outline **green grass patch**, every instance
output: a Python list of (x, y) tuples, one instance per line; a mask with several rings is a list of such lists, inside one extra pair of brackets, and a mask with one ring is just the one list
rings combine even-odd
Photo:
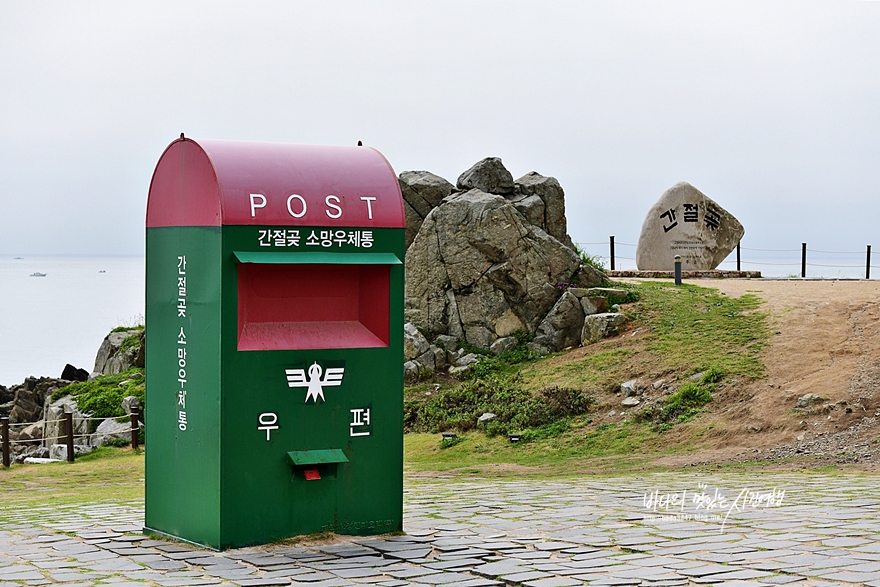
[[(119, 417), (126, 416), (120, 402), (127, 396), (134, 396), (140, 401), (141, 407), (145, 406), (145, 378), (130, 379), (138, 374), (144, 375), (143, 369), (134, 367), (124, 372), (117, 374), (102, 375), (90, 381), (73, 383), (56, 391), (52, 397), (53, 401), (68, 395), (73, 396), (81, 413), (90, 413), (97, 418)], [(98, 422), (92, 422), (95, 427)]]
[(593, 430), (583, 434), (582, 445), (583, 453), (595, 457), (599, 457), (637, 453), (644, 450), (645, 446), (651, 446), (652, 442), (656, 437), (648, 426), (631, 422), (619, 422), (621, 423), (606, 424), (599, 426)]
[[(111, 330), (111, 333), (122, 332), (134, 330), (142, 330), (146, 329), (144, 324), (134, 324), (136, 325), (126, 326), (122, 325), (118, 326)], [(141, 315), (140, 319), (142, 320), (143, 318)]]
[[(686, 448), (665, 446), (658, 442), (658, 436), (644, 423), (622, 422), (590, 431), (583, 417), (574, 417), (525, 432), (519, 442), (510, 442), (506, 436), (489, 436), (477, 430), (459, 435), (459, 442), (445, 448), (439, 434), (417, 433), (406, 434), (404, 442), (404, 462), (408, 473), (437, 472), (459, 476), (485, 475), (494, 477), (539, 478), (577, 476), (585, 474), (617, 474), (661, 468), (652, 464), (652, 455), (673, 453), (687, 450)], [(544, 433), (551, 427), (557, 428), (544, 437)]]
[(136, 348), (140, 346), (140, 342), (141, 334), (134, 334), (126, 337), (122, 342), (119, 349), (116, 354), (123, 354), (127, 351), (132, 348)]
[(765, 314), (756, 310), (762, 302), (757, 296), (748, 293), (736, 299), (722, 295), (715, 290), (690, 285), (676, 286), (663, 282), (651, 282), (638, 285), (642, 298), (626, 312), (630, 318), (649, 327), (649, 331), (645, 336), (646, 350), (654, 354), (669, 370), (696, 373), (714, 367), (727, 374), (753, 379), (765, 376), (765, 368), (758, 353), (768, 345), (769, 331)]
[(12, 513), (16, 519), (27, 508), (45, 508), (48, 503), (54, 506), (87, 504), (109, 501), (115, 502), (142, 501), (144, 496), (144, 457), (142, 451), (134, 452), (129, 448), (112, 448), (100, 447), (91, 453), (77, 457), (74, 463), (63, 462), (40, 465), (13, 465), (7, 470), (0, 468), (0, 483), (3, 489), (3, 498), (0, 507), (0, 522), (8, 522)]

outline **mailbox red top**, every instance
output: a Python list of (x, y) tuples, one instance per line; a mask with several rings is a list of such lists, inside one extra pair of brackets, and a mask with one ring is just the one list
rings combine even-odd
[(286, 225), (403, 228), (405, 224), (403, 200), (395, 173), (382, 154), (370, 147), (323, 146), (208, 140), (182, 138), (171, 143), (162, 155), (153, 174), (147, 205), (147, 227), (179, 226), (258, 225)]

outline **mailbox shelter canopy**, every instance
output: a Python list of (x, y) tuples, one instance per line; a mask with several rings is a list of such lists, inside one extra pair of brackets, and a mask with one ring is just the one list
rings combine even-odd
[(159, 160), (151, 183), (147, 208), (147, 228), (172, 226), (271, 225), (345, 227), (405, 228), (403, 203), (398, 182), (391, 166), (381, 153), (370, 147), (323, 146), (193, 139), (183, 138), (171, 143)]

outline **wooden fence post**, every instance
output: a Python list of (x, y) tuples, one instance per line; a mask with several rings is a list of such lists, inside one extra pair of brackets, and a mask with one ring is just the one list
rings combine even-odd
[(615, 250), (614, 239), (616, 238), (612, 235), (610, 238), (610, 270), (615, 270)]
[(0, 433), (2, 433), (2, 463), (5, 468), (10, 468), (10, 452), (9, 429), (9, 417), (2, 417), (0, 420)]
[(869, 244), (867, 245), (866, 266), (866, 280), (870, 279), (871, 257), (871, 245)]
[(741, 271), (741, 263), (740, 242), (738, 242), (736, 248), (736, 262), (737, 272)]
[(132, 407), (131, 412), (131, 443), (132, 449), (137, 450), (139, 446), (139, 409), (136, 407)]
[(66, 435), (67, 451), (67, 461), (71, 463), (74, 462), (74, 437), (73, 414), (72, 412), (65, 412)]
[(801, 273), (801, 277), (804, 278), (806, 277), (806, 269), (807, 247), (807, 243), (802, 243), (802, 254)]

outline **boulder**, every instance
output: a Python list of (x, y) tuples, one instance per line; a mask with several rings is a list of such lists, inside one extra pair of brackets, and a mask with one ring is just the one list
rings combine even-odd
[(443, 349), (432, 344), (429, 348), (430, 352), (432, 352), (434, 356), (434, 361), (435, 369), (439, 370), (443, 369), (448, 366), (447, 352)]
[(89, 372), (83, 369), (75, 367), (70, 364), (66, 364), (61, 374), (60, 378), (65, 380), (78, 382), (87, 381), (89, 376)]
[(504, 166), (500, 158), (494, 157), (488, 157), (478, 162), (460, 175), (457, 181), (457, 189), (464, 191), (475, 189), (488, 193), (502, 195), (512, 194), (516, 191), (512, 175)]
[(429, 350), (430, 344), (427, 340), (412, 323), (407, 322), (404, 326), (404, 360), (411, 360), (423, 354)]
[(42, 418), (45, 422), (44, 435), (44, 446), (49, 447), (54, 443), (61, 442), (66, 436), (65, 412), (72, 412), (75, 438), (74, 442), (78, 444), (89, 444), (89, 423), (85, 416), (79, 412), (77, 404), (72, 396), (68, 395), (53, 402), (49, 402), (45, 405)]
[(38, 464), (53, 463), (58, 459), (49, 459), (49, 449), (41, 446), (30, 446), (14, 456), (11, 461), (14, 463), (31, 463)]
[(420, 366), (413, 361), (406, 361), (403, 366), (404, 372), (404, 380), (409, 383), (417, 381), (419, 377), (420, 371)]
[(631, 380), (621, 384), (620, 390), (624, 397), (629, 397), (633, 396), (638, 395), (638, 384), (637, 380)]
[(455, 360), (455, 366), (460, 367), (468, 366), (473, 365), (480, 362), (481, 358), (479, 354), (473, 353), (467, 353)]
[(39, 421), (24, 428), (19, 432), (17, 440), (22, 441), (36, 441), (38, 445), (43, 437), (43, 423)]
[(586, 296), (580, 298), (581, 305), (585, 315), (589, 315), (607, 312), (608, 308), (608, 303), (607, 298), (603, 297)]
[[(120, 422), (113, 418), (106, 418), (98, 425), (92, 438), (91, 446), (100, 446), (113, 439), (123, 439), (130, 442), (132, 426), (130, 421), (126, 421)], [(143, 423), (139, 423), (139, 429), (143, 430)]]
[(498, 356), (516, 347), (518, 343), (518, 339), (512, 336), (510, 337), (503, 337), (498, 339), (490, 346), (489, 350), (494, 356)]
[(417, 357), (412, 360), (420, 366), (420, 371), (436, 371), (436, 360), (434, 352), (430, 348)]
[(795, 407), (800, 408), (806, 408), (811, 406), (816, 403), (823, 401), (822, 397), (816, 394), (812, 393), (808, 393), (799, 397), (796, 403)]
[[(126, 415), (131, 415), (132, 409), (136, 409), (140, 411), (141, 407), (140, 402), (137, 397), (133, 396), (128, 396), (122, 399), (121, 405)], [(142, 413), (139, 414), (142, 416)]]
[(43, 411), (43, 399), (34, 387), (28, 389), (28, 387), (19, 387), (16, 392), (15, 398), (9, 416), (11, 424), (35, 422), (40, 419)]
[(400, 174), (398, 179), (405, 205), (406, 228), (405, 235), (405, 241), (407, 249), (414, 239), (424, 219), (433, 208), (439, 205), (442, 200), (452, 192), (454, 186), (443, 178), (426, 171), (405, 171)]
[(615, 313), (601, 313), (588, 316), (584, 320), (582, 332), (582, 344), (586, 345), (594, 343), (608, 336), (612, 336), (618, 332), (619, 327), (625, 323), (626, 319), (623, 314)]
[(640, 404), (640, 400), (635, 397), (625, 397), (621, 402), (621, 407), (634, 407)]
[(607, 282), (608, 280), (607, 275), (603, 272), (590, 265), (584, 264), (580, 266), (576, 275), (576, 279), (578, 284), (583, 287), (588, 287), (597, 286)]
[(476, 189), (463, 193), (453, 194), (431, 211), (406, 254), (406, 320), (433, 335), (449, 335), (486, 349), (496, 340), (522, 330), (533, 333), (562, 293), (556, 287), (568, 279), (581, 266), (577, 254), (541, 229), (528, 223), (508, 200)]
[(581, 303), (575, 295), (566, 290), (538, 326), (534, 343), (555, 351), (559, 351), (572, 346), (580, 345), (585, 315)]
[(459, 349), (459, 345), (457, 337), (446, 335), (440, 335), (436, 337), (435, 342), (441, 347), (445, 350), (449, 352), (454, 352)]
[(15, 385), (5, 391), (0, 399), (4, 400), (0, 405), (0, 416), (6, 416), (10, 418), (10, 423), (24, 423), (35, 422), (41, 419), (46, 399), (59, 389), (71, 383), (70, 381), (45, 377), (38, 378), (29, 376), (22, 384)]
[[(133, 329), (118, 332), (112, 332), (106, 336), (98, 350), (92, 375), (122, 373), (133, 366), (144, 367), (143, 353), (144, 341), (144, 329)], [(134, 335), (139, 335), (139, 344), (122, 351), (121, 347), (126, 338)]]
[(519, 178), (515, 182), (516, 193), (525, 200), (536, 195), (542, 201), (543, 215), (540, 224), (534, 223), (542, 228), (549, 234), (568, 247), (574, 250), (574, 245), (567, 233), (567, 223), (565, 212), (564, 192), (558, 181), (552, 177), (546, 177), (534, 171)]
[(744, 236), (744, 229), (736, 218), (710, 198), (686, 182), (680, 182), (667, 190), (649, 210), (643, 223), (636, 251), (636, 264), (639, 270), (670, 271), (674, 269), (674, 255), (681, 255), (683, 270), (713, 270), (727, 257)]

